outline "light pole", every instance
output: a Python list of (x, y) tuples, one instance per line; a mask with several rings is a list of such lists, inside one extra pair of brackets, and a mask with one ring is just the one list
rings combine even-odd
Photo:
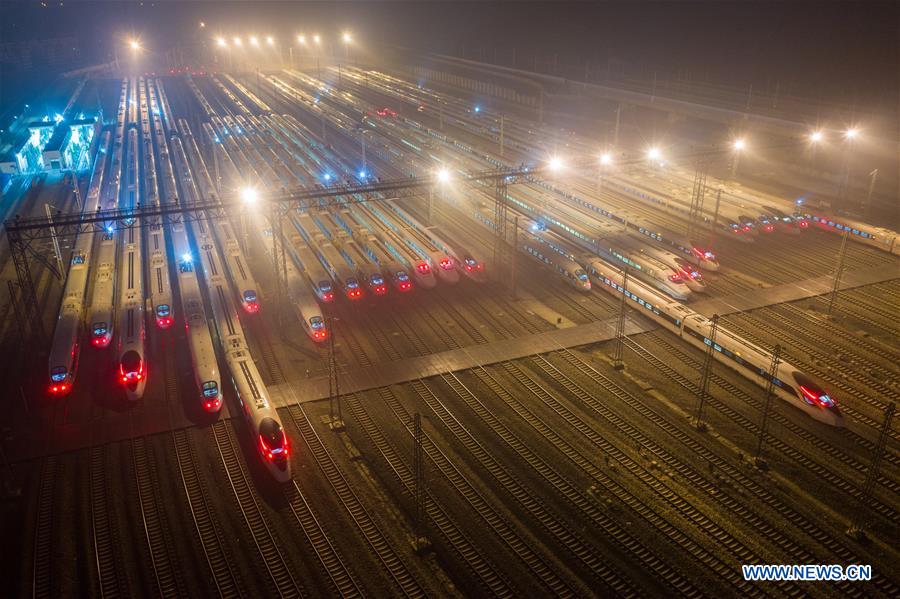
[(732, 179), (736, 176), (739, 164), (740, 157), (746, 146), (746, 141), (742, 138), (736, 138), (732, 144), (732, 156), (730, 172)]

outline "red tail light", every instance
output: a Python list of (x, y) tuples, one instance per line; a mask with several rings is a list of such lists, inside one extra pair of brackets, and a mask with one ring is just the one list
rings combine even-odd
[(260, 451), (267, 461), (273, 462), (277, 459), (280, 461), (289, 457), (290, 451), (288, 440), (282, 429), (282, 448), (271, 449), (261, 434), (258, 438)]
[(157, 324), (159, 328), (164, 329), (168, 329), (173, 323), (173, 319), (169, 317), (161, 317), (157, 319)]
[(102, 336), (93, 337), (92, 342), (93, 345), (98, 348), (104, 348), (108, 346), (110, 342), (111, 337), (104, 335)]
[(385, 285), (379, 285), (374, 288), (374, 293), (378, 295), (382, 295), (386, 294), (387, 290), (387, 289)]
[(672, 274), (668, 276), (668, 277), (671, 282), (678, 283), (682, 282), (683, 280), (682, 276), (679, 274)]
[(357, 288), (353, 288), (355, 289), (348, 289), (347, 292), (347, 296), (351, 299), (356, 299), (360, 298), (362, 294), (360, 290)]
[(399, 284), (399, 289), (402, 291), (408, 291), (411, 289), (411, 285), (408, 281), (404, 281)]
[(248, 302), (244, 305), (245, 311), (251, 314), (256, 314), (259, 310), (259, 306), (258, 302), (252, 301), (254, 302)]
[(333, 293), (331, 292), (326, 292), (322, 294), (322, 298), (324, 302), (329, 302), (333, 300)]
[(216, 411), (220, 408), (221, 404), (221, 397), (217, 397), (212, 399), (208, 399), (203, 402), (204, 409), (208, 412), (212, 412)]
[(430, 273), (430, 268), (428, 264), (424, 262), (420, 262), (416, 267), (419, 272), (423, 274), (427, 274)]
[(771, 232), (774, 230), (774, 226), (770, 224), (769, 224), (765, 226), (764, 229), (767, 232)]
[(465, 270), (469, 272), (470, 272), (474, 269), (473, 268), (470, 264), (466, 264), (465, 266)]
[(70, 386), (66, 383), (56, 383), (50, 385), (48, 389), (50, 394), (60, 396), (66, 394), (70, 390)]
[(749, 232), (751, 230), (750, 226), (744, 226), (743, 230), (745, 231), (743, 232)]
[(799, 226), (802, 228), (808, 228), (809, 226), (809, 225), (808, 221), (804, 220), (802, 220), (799, 222)]
[(324, 341), (327, 337), (327, 331), (324, 329), (317, 330), (313, 331), (313, 337), (315, 341)]
[(446, 257), (443, 257), (439, 262), (440, 265), (442, 269), (447, 270), (453, 268), (453, 264), (452, 260)]

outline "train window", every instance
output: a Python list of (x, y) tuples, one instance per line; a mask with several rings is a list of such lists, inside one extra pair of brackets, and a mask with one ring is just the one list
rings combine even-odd
[(162, 317), (170, 315), (170, 306), (166, 304), (161, 304), (156, 308), (157, 316)]
[(107, 322), (98, 322), (93, 324), (92, 331), (93, 335), (98, 336), (106, 334), (107, 330)]
[(218, 396), (218, 384), (214, 381), (205, 381), (201, 386), (203, 395), (206, 397), (214, 397)]
[(265, 444), (268, 449), (273, 453), (279, 453), (285, 449), (286, 441), (282, 427), (275, 419), (266, 417), (260, 422), (259, 429), (259, 434), (260, 438)]
[(66, 367), (54, 367), (50, 372), (51, 380), (55, 382), (63, 381), (66, 377), (67, 371)]
[(85, 255), (81, 252), (75, 252), (72, 257), (72, 265), (79, 265), (84, 264), (85, 260)]
[(320, 329), (324, 327), (324, 319), (319, 316), (313, 316), (310, 320), (310, 324), (311, 328), (316, 329)]

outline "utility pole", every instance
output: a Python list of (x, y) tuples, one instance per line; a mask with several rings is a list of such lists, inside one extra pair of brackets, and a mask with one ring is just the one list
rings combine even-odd
[(719, 314), (713, 314), (712, 321), (708, 341), (708, 345), (703, 367), (699, 389), (699, 401), (696, 420), (696, 429), (704, 431), (708, 428), (703, 421), (703, 408), (708, 395), (708, 387), (712, 364), (714, 360), (715, 342), (718, 324)]
[(512, 235), (512, 248), (510, 260), (510, 284), (512, 299), (516, 298), (517, 283), (516, 276), (516, 271), (517, 253), (519, 216), (517, 214), (514, 218), (514, 225)]
[(335, 346), (336, 328), (335, 324), (336, 318), (332, 317), (330, 321), (331, 334), (329, 346), (329, 428), (333, 431), (339, 431), (344, 429), (344, 423), (342, 415), (341, 397), (339, 387), (338, 365), (335, 350)]
[(768, 375), (766, 389), (766, 393), (755, 458), (755, 462), (758, 468), (763, 469), (767, 469), (767, 464), (762, 455), (764, 442), (766, 437), (770, 410), (773, 396), (772, 392), (773, 382), (776, 377), (779, 363), (779, 357), (781, 350), (781, 345), (775, 345), (773, 352), (770, 368)]
[(708, 164), (702, 160), (698, 160), (696, 167), (693, 185), (690, 212), (688, 222), (688, 236), (693, 237), (701, 222), (702, 224), (703, 207), (705, 195)]
[(500, 117), (499, 140), (499, 152), (501, 159), (504, 155), (504, 115), (501, 114)]
[(709, 237), (709, 242), (711, 246), (717, 231), (719, 212), (721, 198), (722, 192), (722, 187), (717, 188), (714, 214), (711, 231)]
[(613, 147), (617, 148), (619, 144), (619, 136), (621, 116), (622, 104), (623, 103), (619, 102), (616, 109), (615, 114), (615, 119), (613, 137)]
[(629, 271), (627, 265), (623, 271), (622, 290), (622, 295), (619, 314), (616, 329), (616, 344), (613, 362), (613, 368), (617, 370), (624, 369), (624, 363), (623, 359), (624, 349), (624, 338), (626, 307), (626, 295)]
[(428, 543), (424, 528), (426, 515), (425, 502), (426, 496), (423, 448), (423, 435), (421, 423), (421, 416), (419, 412), (415, 412), (413, 417), (414, 431), (414, 480), (415, 514), (414, 532), (415, 536), (415, 551), (421, 551), (427, 547)]
[(855, 512), (850, 527), (847, 532), (848, 535), (859, 540), (865, 539), (866, 535), (864, 530), (863, 521), (868, 512), (872, 494), (876, 483), (881, 460), (885, 451), (892, 420), (896, 407), (896, 402), (891, 402), (885, 410), (885, 417), (873, 455), (872, 462), (868, 470), (859, 507)]
[(54, 252), (57, 268), (57, 272), (53, 273), (60, 279), (65, 279), (65, 273), (63, 270), (63, 264), (59, 242), (55, 227), (52, 224), (52, 215), (50, 205), (45, 203), (45, 212), (49, 223), (51, 224), (50, 229)]
[(871, 200), (875, 186), (878, 173), (878, 169), (877, 168), (869, 173), (870, 181), (865, 201), (863, 208), (863, 218), (868, 219), (870, 209), (871, 205)]
[(842, 240), (837, 260), (829, 302), (827, 314), (830, 318), (832, 315), (833, 309), (839, 288), (845, 259), (846, 247), (848, 235), (847, 231), (845, 230), (842, 236)]
[(430, 226), (433, 222), (433, 201), (434, 187), (432, 184), (428, 189), (427, 215), (427, 222)]

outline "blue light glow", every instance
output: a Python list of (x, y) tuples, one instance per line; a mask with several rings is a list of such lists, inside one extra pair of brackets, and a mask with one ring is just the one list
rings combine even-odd
[(326, 181), (330, 181), (331, 177), (332, 176), (328, 173), (327, 172), (324, 176), (324, 180)]
[(359, 171), (358, 175), (360, 179), (365, 179), (367, 175), (367, 174), (365, 170), (360, 170), (362, 171)]
[(111, 235), (112, 235), (114, 231), (114, 227), (112, 225), (108, 225), (106, 228), (107, 233)]
[(182, 257), (182, 261), (186, 263), (188, 263), (192, 262), (192, 255), (189, 253), (184, 253)]
[(480, 106), (476, 105), (474, 108), (474, 111), (477, 113), (481, 112), (480, 111)]

